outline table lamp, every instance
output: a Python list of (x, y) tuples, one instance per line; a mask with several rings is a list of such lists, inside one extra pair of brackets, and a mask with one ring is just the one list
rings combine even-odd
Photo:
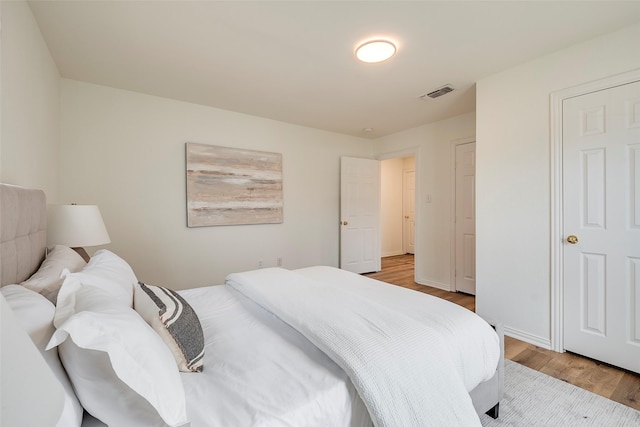
[(88, 262), (90, 258), (84, 247), (101, 245), (110, 243), (110, 239), (97, 205), (82, 205), (72, 204), (70, 205), (49, 205), (47, 212), (48, 216), (47, 233), (47, 246), (63, 245), (72, 248)]

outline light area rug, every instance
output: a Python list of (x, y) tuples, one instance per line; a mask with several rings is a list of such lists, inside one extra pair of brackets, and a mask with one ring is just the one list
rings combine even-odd
[(506, 359), (505, 364), (505, 391), (503, 399), (500, 403), (499, 418), (495, 420), (486, 415), (481, 415), (481, 422), (484, 427), (503, 426), (607, 426), (640, 426), (640, 411), (631, 408), (521, 365)]

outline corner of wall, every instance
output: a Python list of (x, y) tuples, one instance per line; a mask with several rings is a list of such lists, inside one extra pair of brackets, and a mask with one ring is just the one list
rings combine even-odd
[(13, 2), (1, 1), (0, 5), (2, 16), (2, 64), (0, 74), (2, 88), (1, 97), (1, 131), (2, 149), (0, 181), (23, 186), (44, 189), (48, 202), (56, 202), (58, 194), (58, 167), (60, 132), (60, 91), (59, 86), (60, 74), (27, 2), (23, 1)]

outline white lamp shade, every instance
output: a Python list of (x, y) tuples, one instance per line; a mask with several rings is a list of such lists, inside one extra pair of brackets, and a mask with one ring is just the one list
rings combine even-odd
[(49, 205), (47, 212), (48, 216), (47, 233), (47, 246), (63, 245), (73, 248), (79, 247), (94, 246), (110, 243), (110, 239), (98, 207), (94, 205)]

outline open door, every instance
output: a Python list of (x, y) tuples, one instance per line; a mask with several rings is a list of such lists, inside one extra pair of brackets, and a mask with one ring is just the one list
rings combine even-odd
[(380, 242), (380, 163), (376, 160), (348, 157), (341, 157), (341, 182), (340, 205), (341, 214), (340, 227), (340, 268), (357, 273), (377, 272), (381, 270)]

